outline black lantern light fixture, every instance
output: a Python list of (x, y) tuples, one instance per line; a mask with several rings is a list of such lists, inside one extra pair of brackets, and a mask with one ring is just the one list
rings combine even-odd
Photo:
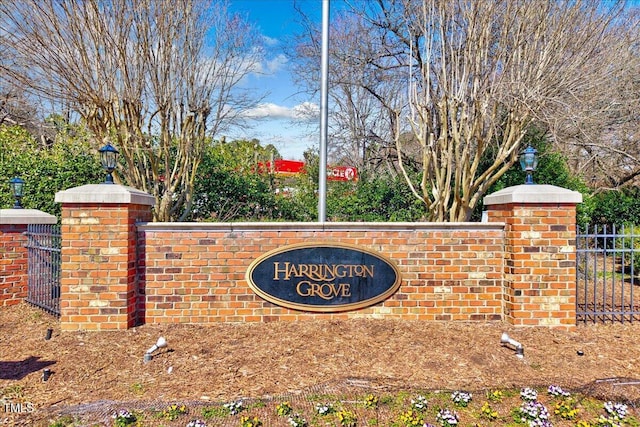
[(520, 155), (519, 159), (520, 163), (522, 169), (526, 174), (525, 184), (534, 184), (532, 176), (534, 170), (536, 170), (538, 162), (537, 150), (529, 145)]
[(9, 182), (15, 199), (15, 203), (13, 207), (15, 209), (22, 209), (23, 207), (21, 203), (22, 198), (24, 193), (24, 187), (25, 181), (18, 177), (13, 177)]
[(112, 184), (114, 183), (112, 174), (115, 169), (117, 165), (117, 157), (119, 153), (117, 149), (109, 143), (98, 150), (100, 154), (100, 158), (102, 166), (107, 173), (104, 184)]

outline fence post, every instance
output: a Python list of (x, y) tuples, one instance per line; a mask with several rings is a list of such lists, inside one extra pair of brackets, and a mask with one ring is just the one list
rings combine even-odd
[(155, 202), (153, 196), (133, 188), (114, 184), (91, 184), (55, 193), (55, 201), (62, 204), (61, 249), (61, 278), (60, 317), (62, 330), (94, 330), (125, 329), (137, 325), (136, 303), (138, 294), (137, 265), (137, 236), (136, 223), (151, 221), (151, 208)]
[(501, 190), (484, 198), (489, 222), (505, 222), (504, 297), (504, 311), (506, 320), (517, 326), (546, 326), (573, 329), (576, 324), (576, 205), (582, 202), (582, 195), (577, 192), (549, 185), (521, 185)]
[(28, 251), (26, 247), (26, 239), (25, 233), (29, 224), (55, 224), (57, 220), (56, 216), (34, 209), (0, 209), (0, 306), (7, 306), (16, 304), (24, 300), (27, 296), (28, 273), (27, 268)]

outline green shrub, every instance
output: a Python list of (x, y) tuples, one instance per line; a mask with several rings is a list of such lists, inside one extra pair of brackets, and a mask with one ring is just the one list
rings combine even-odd
[(96, 151), (92, 148), (88, 138), (79, 133), (72, 135), (63, 131), (57, 134), (55, 144), (45, 147), (25, 130), (17, 126), (0, 126), (0, 208), (10, 208), (14, 202), (9, 186), (9, 180), (16, 175), (25, 181), (24, 197), (22, 203), (25, 208), (38, 209), (60, 217), (61, 205), (53, 200), (56, 192), (86, 184), (103, 182), (105, 176)]
[(636, 275), (640, 275), (640, 225), (626, 224), (623, 227), (618, 229), (618, 233), (622, 233), (624, 234), (616, 239), (616, 249), (623, 250), (622, 255), (622, 259), (625, 267), (629, 269), (628, 273)]
[(637, 223), (640, 216), (640, 189), (639, 187), (625, 189), (608, 191), (594, 196), (594, 208), (591, 214), (591, 224), (609, 225), (631, 223)]

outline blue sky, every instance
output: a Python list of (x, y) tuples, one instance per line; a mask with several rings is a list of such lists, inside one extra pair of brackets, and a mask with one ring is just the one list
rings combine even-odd
[[(245, 83), (249, 87), (270, 93), (259, 108), (251, 112), (254, 117), (260, 117), (260, 120), (250, 120), (250, 128), (230, 132), (227, 138), (231, 140), (257, 138), (263, 146), (273, 144), (285, 159), (302, 160), (304, 151), (310, 147), (319, 147), (319, 133), (317, 123), (313, 127), (302, 121), (296, 124), (296, 110), (303, 108), (320, 109), (316, 99), (311, 99), (300, 93), (293, 83), (290, 72), (290, 67), (283, 53), (285, 37), (298, 31), (296, 14), (293, 7), (294, 0), (230, 0), (230, 11), (240, 13), (257, 26), (269, 44), (269, 50), (261, 65), (263, 73), (259, 75), (251, 75)], [(317, 23), (321, 22), (323, 0), (296, 0), (301, 9)], [(332, 18), (344, 4), (344, 0), (330, 0)], [(633, 6), (640, 4), (640, 0), (629, 0), (628, 5)]]
[[(319, 142), (319, 134), (316, 126), (305, 125), (301, 119), (298, 125), (295, 119), (300, 116), (295, 112), (302, 108), (313, 108), (318, 109), (317, 100), (310, 99), (304, 95), (293, 85), (290, 72), (290, 65), (283, 54), (284, 45), (283, 41), (285, 37), (297, 31), (296, 16), (293, 7), (293, 0), (230, 0), (230, 11), (240, 13), (257, 26), (269, 45), (268, 53), (262, 64), (263, 75), (251, 75), (245, 84), (260, 91), (270, 92), (259, 109), (252, 111), (252, 115), (261, 119), (250, 121), (251, 128), (232, 132), (228, 135), (228, 139), (253, 138), (259, 139), (262, 145), (273, 144), (285, 159), (301, 160), (303, 152), (310, 147), (317, 147)], [(303, 10), (320, 24), (322, 12), (322, 0), (296, 0)], [(331, 0), (332, 11), (343, 0)]]

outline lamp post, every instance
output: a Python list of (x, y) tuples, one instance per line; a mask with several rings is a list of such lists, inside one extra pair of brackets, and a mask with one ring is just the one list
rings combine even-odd
[(535, 171), (538, 163), (537, 150), (529, 145), (520, 155), (519, 161), (522, 169), (526, 174), (525, 185), (534, 184), (532, 176), (533, 171)]
[(100, 154), (101, 163), (103, 167), (107, 173), (104, 184), (114, 184), (112, 173), (115, 169), (117, 165), (117, 157), (119, 153), (117, 149), (108, 142), (107, 144), (98, 150)]
[(25, 181), (18, 177), (13, 177), (9, 182), (15, 199), (15, 203), (13, 207), (15, 209), (22, 209), (23, 207), (21, 203), (22, 198), (24, 193), (24, 187)]

